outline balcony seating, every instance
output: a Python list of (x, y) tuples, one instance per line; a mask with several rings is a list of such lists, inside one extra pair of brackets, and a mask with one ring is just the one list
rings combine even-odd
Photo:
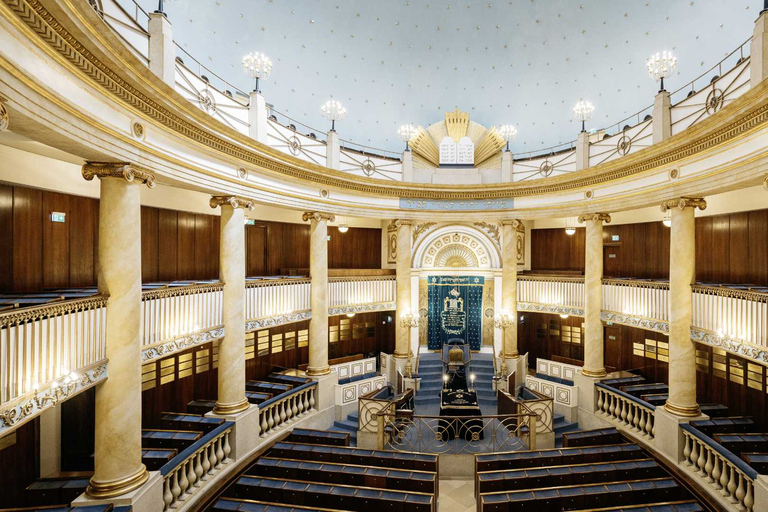
[(246, 500), (230, 498), (221, 498), (215, 501), (208, 511), (230, 511), (253, 512), (325, 512), (326, 509), (320, 509), (316, 507), (306, 508), (304, 507), (279, 505), (253, 500)]
[(646, 382), (645, 377), (637, 375), (639, 376), (626, 377), (611, 379), (607, 379), (599, 381), (608, 386), (620, 389), (620, 386), (638, 384)]
[(224, 423), (225, 419), (215, 418), (211, 418), (196, 414), (190, 414), (165, 412), (161, 413), (160, 424), (163, 428), (171, 430), (181, 430), (209, 432)]
[(275, 444), (267, 454), (270, 457), (319, 462), (324, 462), (409, 470), (437, 472), (437, 455), (380, 451), (346, 447), (337, 447), (281, 442)]
[(620, 445), (601, 446), (581, 448), (566, 448), (532, 451), (497, 453), (480, 455), (476, 455), (476, 469), (478, 473), (492, 471), (515, 469), (524, 469), (536, 467), (558, 466), (602, 462), (627, 461), (645, 458), (646, 456), (637, 444), (618, 444)]
[(99, 505), (93, 505), (78, 507), (71, 507), (64, 505), (57, 505), (47, 506), (43, 505), (39, 506), (33, 506), (18, 508), (4, 508), (0, 509), (0, 512), (131, 512), (133, 507), (127, 506), (115, 506), (112, 504), (101, 504)]
[(199, 439), (203, 436), (203, 432), (199, 431), (165, 430), (155, 429), (142, 429), (142, 448), (154, 448), (175, 449), (180, 452)]
[(295, 428), (288, 437), (288, 441), (297, 443), (325, 445), (332, 446), (350, 446), (350, 434), (344, 432), (307, 429), (303, 429)]
[(246, 390), (254, 392), (269, 393), (276, 397), (285, 392), (292, 390), (295, 386), (291, 384), (270, 382), (262, 381), (250, 380), (246, 382)]
[(26, 503), (43, 506), (50, 506), (70, 503), (85, 491), (89, 483), (89, 477), (80, 475), (79, 476), (69, 477), (41, 478), (27, 486), (24, 499)]
[(743, 452), (740, 457), (750, 466), (754, 469), (760, 474), (768, 474), (768, 453)]
[(750, 417), (727, 417), (723, 418), (715, 418), (707, 420), (695, 420), (690, 422), (690, 425), (705, 434), (711, 437), (717, 433), (745, 433), (756, 430), (756, 426), (754, 420)]
[(563, 433), (563, 447), (579, 447), (605, 445), (620, 444), (624, 442), (624, 438), (615, 427), (601, 429), (567, 432)]
[(768, 452), (768, 434), (744, 433), (716, 433), (711, 437), (725, 449), (741, 458), (741, 453), (750, 452)]
[(716, 403), (709, 403), (705, 404), (699, 404), (700, 409), (701, 413), (706, 415), (712, 418), (720, 418), (727, 417), (729, 413), (728, 407), (722, 404)]
[(284, 374), (278, 373), (271, 373), (267, 378), (269, 381), (277, 383), (289, 384), (295, 387), (311, 382), (310, 378), (293, 375)]
[[(203, 415), (213, 410), (215, 406), (216, 400), (197, 399), (192, 401), (187, 404), (187, 412), (191, 414), (199, 414)], [(273, 397), (271, 393), (246, 391), (245, 395), (249, 403), (257, 405)]]
[(667, 393), (669, 388), (667, 384), (661, 383), (644, 383), (640, 384), (622, 385), (618, 388), (627, 394), (640, 398), (642, 395)]
[(613, 507), (596, 509), (591, 509), (581, 512), (616, 512), (703, 512), (705, 510), (698, 502), (691, 500), (651, 505), (643, 505), (629, 506), (618, 508)]
[(149, 448), (151, 449), (142, 448), (142, 462), (149, 471), (156, 471), (169, 462), (180, 452), (176, 449), (163, 449), (159, 448), (155, 449)]

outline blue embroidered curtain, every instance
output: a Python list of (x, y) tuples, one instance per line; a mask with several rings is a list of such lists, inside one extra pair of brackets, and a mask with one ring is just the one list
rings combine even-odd
[(472, 350), (480, 350), (482, 327), (482, 306), (484, 277), (476, 277), (429, 276), (428, 281), (428, 349), (433, 350), (441, 350), (443, 345), (449, 340), (455, 338), (462, 339), (469, 344)]

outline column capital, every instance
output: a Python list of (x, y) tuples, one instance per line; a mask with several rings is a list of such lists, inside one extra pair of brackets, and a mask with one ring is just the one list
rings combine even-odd
[(768, 175), (767, 175), (763, 178), (762, 182), (763, 186), (767, 191), (768, 189)]
[(228, 205), (235, 209), (240, 208), (251, 211), (255, 208), (255, 203), (253, 200), (239, 196), (212, 196), (209, 202), (210, 207), (214, 209), (218, 207)]
[(305, 221), (315, 220), (318, 221), (323, 220), (332, 222), (335, 221), (335, 215), (330, 213), (316, 211), (314, 212), (305, 212), (302, 216), (302, 220)]
[(610, 223), (611, 222), (611, 218), (610, 214), (606, 213), (588, 213), (579, 215), (578, 220), (579, 223), (584, 223), (588, 221), (597, 221), (601, 222)]
[(702, 210), (706, 209), (707, 204), (704, 198), (696, 197), (682, 197), (673, 199), (662, 202), (660, 208), (663, 213), (676, 208), (682, 210), (689, 208), (698, 208)]
[(4, 97), (0, 96), (0, 132), (7, 130), (9, 125), (9, 114), (7, 108), (4, 104), (6, 100)]
[(415, 224), (415, 221), (408, 219), (397, 219), (392, 221), (393, 226), (398, 228), (402, 226), (411, 226)]
[(129, 182), (137, 181), (145, 184), (150, 188), (155, 187), (155, 178), (153, 174), (147, 170), (134, 164), (123, 162), (86, 162), (82, 168), (82, 175), (85, 180), (90, 181), (95, 177), (102, 178), (122, 178)]
[(499, 222), (503, 226), (512, 226), (516, 231), (520, 232), (524, 232), (525, 228), (523, 221), (518, 219), (504, 219)]

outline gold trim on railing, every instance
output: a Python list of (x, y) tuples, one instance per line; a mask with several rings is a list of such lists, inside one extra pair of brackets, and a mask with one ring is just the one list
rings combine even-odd
[(29, 307), (8, 312), (0, 313), (0, 328), (48, 317), (57, 316), (72, 312), (90, 310), (105, 307), (107, 303), (107, 296), (103, 295), (95, 295), (95, 296), (82, 299), (68, 300), (39, 306)]
[(768, 303), (768, 293), (759, 292), (747, 290), (738, 290), (726, 287), (709, 286), (699, 285), (692, 285), (692, 292), (697, 293), (720, 296), (730, 298), (734, 298), (754, 301), (764, 303)]
[(165, 288), (154, 290), (147, 290), (142, 292), (142, 300), (147, 300), (174, 297), (199, 293), (222, 291), (224, 287), (224, 283), (218, 282), (216, 283), (196, 284), (184, 286), (172, 286)]

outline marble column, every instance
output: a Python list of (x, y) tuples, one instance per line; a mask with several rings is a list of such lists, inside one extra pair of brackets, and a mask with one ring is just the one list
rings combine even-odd
[(319, 376), (329, 374), (330, 370), (328, 363), (328, 345), (329, 341), (328, 326), (328, 274), (327, 223), (335, 221), (335, 216), (331, 214), (318, 212), (306, 212), (302, 217), (304, 221), (311, 221), (310, 238), (311, 315), (309, 334), (309, 363), (306, 373), (310, 376)]
[(221, 207), (220, 236), (220, 256), (219, 277), (224, 285), (222, 296), (222, 317), (225, 334), (219, 345), (218, 384), (218, 397), (212, 413), (220, 415), (233, 415), (247, 410), (250, 405), (245, 395), (245, 244), (244, 209), (254, 210), (254, 202), (248, 199), (234, 196), (215, 196), (210, 199), (211, 208)]
[(603, 222), (609, 223), (611, 219), (608, 213), (592, 213), (578, 216), (579, 223), (586, 223), (585, 258), (585, 316), (584, 339), (584, 365), (582, 369), (582, 374), (588, 377), (598, 378), (606, 375), (604, 364), (604, 351), (603, 328), (601, 319), (602, 303), (603, 247)]
[(394, 357), (399, 358), (408, 358), (410, 350), (411, 327), (400, 322), (405, 316), (413, 313), (411, 302), (411, 258), (412, 236), (412, 220), (398, 220), (394, 222), (397, 228), (396, 261), (396, 315), (397, 319), (396, 330), (396, 343)]
[(519, 358), (517, 329), (518, 325), (517, 318), (517, 279), (518, 247), (517, 243), (519, 230), (524, 230), (523, 223), (519, 220), (504, 220), (501, 222), (502, 228), (502, 313), (510, 316), (514, 321), (511, 326), (504, 331), (503, 352), (507, 358)]
[(86, 163), (81, 171), (85, 180), (100, 178), (98, 267), (98, 288), (100, 293), (108, 296), (106, 311), (106, 355), (109, 360), (108, 379), (96, 388), (94, 473), (86, 492), (91, 498), (110, 498), (126, 494), (142, 486), (149, 478), (148, 472), (141, 460), (142, 399), (141, 392), (141, 221), (140, 187), (142, 183), (154, 187), (154, 176), (128, 163)]
[(700, 412), (696, 397), (696, 376), (695, 345), (691, 338), (692, 310), (692, 291), (691, 286), (695, 280), (695, 234), (694, 213), (696, 208), (706, 209), (706, 201), (702, 198), (683, 197), (663, 202), (661, 206), (662, 212), (671, 211), (669, 305), (669, 396), (664, 408), (671, 413), (680, 416), (698, 416)]

